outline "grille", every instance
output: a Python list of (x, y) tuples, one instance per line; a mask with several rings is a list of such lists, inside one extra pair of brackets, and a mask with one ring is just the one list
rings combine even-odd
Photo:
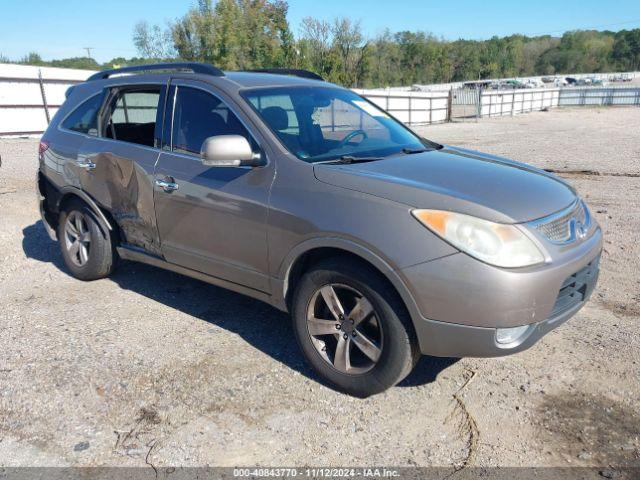
[(535, 228), (551, 241), (555, 243), (564, 243), (572, 241), (575, 235), (573, 224), (577, 221), (583, 225), (588, 227), (589, 222), (589, 218), (582, 202), (578, 201), (568, 212), (547, 221), (542, 221), (539, 223), (535, 224)]
[(567, 311), (588, 298), (595, 286), (598, 274), (599, 264), (600, 257), (597, 258), (580, 270), (567, 278), (562, 285), (555, 303), (551, 316), (554, 317)]

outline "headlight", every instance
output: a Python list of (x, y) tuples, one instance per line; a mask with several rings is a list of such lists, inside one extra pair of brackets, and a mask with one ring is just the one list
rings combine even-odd
[(411, 213), (425, 226), (457, 248), (482, 261), (496, 266), (510, 268), (528, 266), (544, 262), (544, 256), (537, 246), (517, 226), (495, 223), (467, 215), (445, 211), (416, 209)]

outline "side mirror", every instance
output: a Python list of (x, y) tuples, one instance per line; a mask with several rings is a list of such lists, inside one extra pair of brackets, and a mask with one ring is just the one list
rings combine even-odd
[(215, 167), (230, 167), (247, 166), (256, 167), (264, 165), (264, 161), (260, 153), (254, 153), (248, 140), (244, 137), (240, 135), (219, 135), (206, 138), (201, 149), (201, 158), (204, 165)]

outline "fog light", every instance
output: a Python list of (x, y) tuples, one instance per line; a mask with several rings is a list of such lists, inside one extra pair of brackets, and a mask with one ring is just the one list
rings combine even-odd
[(529, 329), (529, 325), (524, 325), (516, 327), (508, 328), (498, 328), (496, 331), (496, 341), (500, 344), (510, 344), (515, 342), (523, 336), (525, 332)]

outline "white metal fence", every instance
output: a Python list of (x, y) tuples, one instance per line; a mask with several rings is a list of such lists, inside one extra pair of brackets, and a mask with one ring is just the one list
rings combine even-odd
[[(452, 89), (445, 91), (427, 91), (415, 92), (395, 90), (354, 90), (407, 124), (413, 126), (445, 122), (465, 118), (474, 118), (512, 115), (562, 106), (615, 105), (640, 105), (640, 87), (623, 87), (592, 87), (503, 90), (482, 90)], [(66, 91), (70, 86), (83, 81), (94, 72), (90, 71), (5, 64), (0, 64), (0, 136), (20, 136), (41, 134), (46, 128), (48, 123), (64, 100)]]
[(485, 117), (511, 115), (557, 107), (572, 106), (640, 106), (640, 87), (577, 87), (575, 88), (562, 88), (502, 91), (483, 91), (480, 95), (480, 102), (479, 117)]
[(480, 103), (479, 116), (485, 117), (511, 115), (537, 111), (558, 106), (560, 97), (563, 89), (529, 89), (525, 90), (493, 91), (482, 91), (480, 95)]
[(561, 90), (561, 94), (559, 100), (559, 106), (617, 105), (640, 105), (640, 88), (602, 88), (595, 87), (591, 88), (566, 88)]
[(449, 92), (382, 92), (375, 90), (368, 90), (354, 89), (355, 92), (363, 96), (406, 124), (409, 125), (425, 125), (435, 123), (446, 122), (449, 118), (449, 105), (450, 97)]
[(0, 64), (0, 135), (25, 135), (42, 133), (46, 128), (48, 123), (64, 100), (66, 91), (70, 86), (83, 81), (94, 72), (83, 70), (79, 70), (6, 64)]

